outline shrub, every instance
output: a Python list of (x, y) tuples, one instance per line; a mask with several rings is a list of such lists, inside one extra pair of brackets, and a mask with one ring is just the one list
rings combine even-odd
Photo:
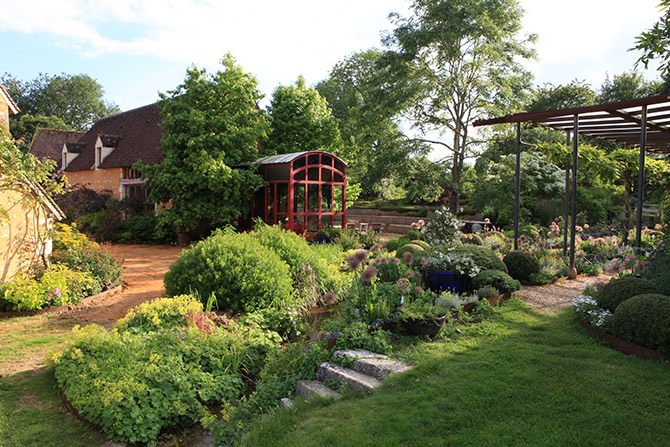
[(191, 295), (180, 295), (172, 298), (158, 298), (149, 302), (145, 302), (131, 309), (123, 319), (117, 321), (115, 328), (121, 332), (129, 330), (133, 332), (153, 332), (163, 329), (168, 329), (184, 325), (184, 316), (193, 312), (199, 312), (203, 310), (203, 304)]
[(315, 266), (316, 262), (313, 254), (305, 239), (298, 235), (292, 232), (282, 230), (279, 226), (270, 226), (258, 221), (251, 235), (256, 240), (262, 245), (275, 252), (289, 267), (292, 274), (296, 273), (305, 265)]
[(335, 344), (335, 349), (362, 349), (381, 354), (386, 354), (391, 351), (390, 338), (390, 332), (382, 330), (378, 330), (368, 333), (368, 324), (361, 322), (354, 322), (350, 324), (344, 324), (340, 321), (326, 325), (325, 331), (330, 331), (330, 337), (337, 337)]
[(53, 250), (75, 249), (76, 250), (92, 247), (98, 247), (98, 245), (89, 241), (88, 237), (80, 232), (73, 226), (68, 225), (56, 222), (53, 226), (54, 231), (53, 242)]
[(25, 277), (19, 277), (5, 284), (3, 288), (4, 307), (12, 311), (29, 311), (69, 304), (79, 303), (83, 298), (99, 292), (96, 286), (96, 281), (87, 273), (75, 271), (63, 265), (54, 265), (47, 269), (38, 280)]
[(500, 295), (500, 291), (496, 287), (489, 285), (484, 285), (486, 286), (479, 287), (477, 290), (477, 294), (480, 298), (485, 299), (494, 297)]
[(500, 258), (490, 249), (482, 246), (472, 245), (457, 245), (457, 246), (446, 249), (447, 254), (469, 254), (480, 269), (485, 270), (489, 269), (502, 271), (502, 272), (507, 273), (508, 271), (506, 266)]
[(532, 282), (543, 283), (549, 283), (558, 278), (566, 275), (566, 266), (564, 261), (559, 256), (553, 255), (545, 255), (539, 259), (540, 271), (536, 274), (529, 275)]
[(461, 222), (452, 214), (447, 206), (444, 206), (435, 212), (431, 219), (421, 230), (425, 240), (432, 245), (447, 245), (458, 242), (461, 226)]
[(304, 319), (297, 310), (277, 309), (268, 308), (258, 310), (247, 314), (242, 317), (241, 324), (248, 325), (256, 324), (262, 329), (278, 333), (284, 341), (295, 341), (300, 337), (305, 334), (307, 328)]
[(404, 236), (403, 238), (397, 239), (392, 239), (385, 243), (384, 247), (388, 250), (387, 251), (391, 253), (397, 251), (397, 249), (411, 242), (406, 238)]
[(476, 245), (480, 246), (483, 245), (483, 241), (481, 237), (477, 234), (472, 233), (474, 234), (461, 234), (462, 243), (467, 244)]
[(215, 295), (218, 308), (251, 311), (272, 305), (276, 306), (292, 304), (292, 291), (290, 270), (287, 264), (273, 251), (265, 247), (251, 236), (242, 234), (237, 235), (217, 233), (188, 250), (183, 251), (175, 263), (171, 265), (164, 278), (165, 287), (168, 294), (174, 296), (197, 291), (203, 299)]
[(76, 219), (76, 225), (83, 231), (89, 233), (95, 233), (101, 226), (104, 221), (107, 217), (107, 213), (105, 210), (102, 210), (91, 213), (82, 215)]
[(596, 300), (601, 308), (614, 312), (619, 305), (624, 301), (637, 295), (646, 294), (655, 294), (659, 292), (656, 286), (648, 281), (639, 278), (631, 277), (614, 278), (604, 286), (596, 295)]
[(662, 249), (656, 251), (651, 257), (643, 274), (643, 277), (654, 284), (659, 288), (660, 292), (666, 295), (670, 295), (670, 246), (667, 246)]
[(66, 266), (73, 270), (88, 273), (98, 282), (99, 291), (106, 287), (110, 287), (121, 283), (123, 274), (123, 269), (122, 262), (116, 259), (111, 249), (105, 247), (101, 247), (96, 244), (91, 244), (86, 247), (76, 248), (72, 248), (54, 251), (50, 256), (50, 261), (55, 264), (61, 264)]
[(414, 243), (410, 243), (403, 246), (396, 251), (396, 257), (403, 260), (403, 256), (405, 252), (412, 252), (410, 253), (415, 254), (418, 252), (426, 250), (421, 246)]
[(426, 241), (420, 240), (416, 239), (418, 240), (413, 240), (411, 243), (415, 245), (417, 245), (425, 249), (429, 249), (432, 247)]
[(518, 280), (513, 279), (511, 276), (501, 271), (488, 269), (490, 270), (484, 270), (477, 274), (472, 280), (472, 285), (473, 289), (479, 289), (488, 286), (494, 287), (500, 291), (500, 293), (511, 293), (521, 289), (521, 285)]
[(670, 356), (670, 297), (664, 295), (648, 293), (633, 297), (621, 303), (615, 310), (613, 322), (613, 335), (626, 340), (658, 351), (665, 356)]
[(509, 275), (518, 280), (523, 281), (528, 281), (531, 275), (539, 273), (540, 269), (540, 265), (538, 260), (533, 254), (518, 250), (508, 253), (503, 259), (503, 261), (507, 267)]
[(54, 357), (56, 378), (59, 386), (82, 417), (99, 426), (116, 441), (156, 446), (155, 438), (165, 429), (211, 417), (206, 406), (234, 400), (242, 396), (244, 389), (244, 376), (259, 369), (253, 359), (258, 357), (258, 336), (250, 337), (246, 334), (215, 332), (209, 335), (196, 328), (165, 330), (143, 334), (109, 332), (96, 325), (90, 325), (83, 329), (74, 328), (73, 342), (63, 353)]

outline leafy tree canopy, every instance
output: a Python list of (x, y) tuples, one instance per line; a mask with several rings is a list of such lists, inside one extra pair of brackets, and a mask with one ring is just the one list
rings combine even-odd
[(529, 46), (536, 36), (520, 37), (522, 10), (516, 0), (415, 0), (412, 5), (413, 15), (408, 18), (392, 15), (397, 27), (384, 41), (395, 57), (395, 66), (401, 73), (408, 72), (413, 79), (420, 80), (421, 90), (412, 112), (416, 128), (423, 132), (434, 130), (441, 132), (448, 130), (453, 142), (435, 141), (453, 153), (452, 178), (455, 191), (451, 204), (452, 212), (459, 207), (459, 194), (463, 164), (468, 152), (472, 152), (473, 142), (468, 130), (471, 123), (487, 112), (495, 114), (512, 111), (518, 107), (518, 101), (530, 84), (531, 76), (520, 64), (520, 59), (534, 57), (534, 52)]
[(602, 85), (598, 97), (598, 103), (606, 103), (627, 100), (662, 94), (663, 82), (659, 80), (649, 81), (642, 76), (637, 70), (632, 70), (618, 75), (614, 75), (611, 80), (608, 74)]
[(213, 74), (194, 67), (188, 69), (183, 83), (174, 90), (161, 95), (160, 106), (163, 116), (161, 125), (165, 130), (159, 149), (165, 153), (165, 159), (161, 164), (153, 165), (137, 164), (137, 168), (143, 170), (151, 201), (166, 203), (171, 200), (171, 208), (162, 212), (161, 217), (171, 224), (189, 229), (196, 227), (203, 220), (209, 220), (213, 226), (220, 226), (228, 223), (248, 209), (251, 196), (263, 183), (262, 177), (247, 169), (233, 169), (241, 163), (253, 161), (259, 157), (259, 142), (267, 138), (269, 127), (263, 113), (256, 104), (262, 97), (257, 88), (257, 81), (251, 74), (245, 73), (229, 53), (221, 61), (222, 69)]
[(327, 102), (315, 88), (307, 87), (303, 77), (299, 77), (295, 84), (291, 86), (280, 86), (275, 89), (269, 110), (271, 129), (267, 146), (268, 152), (280, 154), (305, 151), (320, 150), (333, 153), (345, 159), (352, 157), (350, 151), (346, 151), (338, 127), (338, 122), (332, 115)]
[(526, 108), (528, 112), (559, 109), (586, 106), (596, 104), (596, 92), (584, 81), (573, 80), (569, 84), (555, 86), (549, 83), (537, 88), (533, 91), (529, 102)]
[(67, 74), (55, 75), (50, 75), (42, 73), (32, 81), (22, 81), (6, 72), (2, 77), (2, 82), (22, 112), (14, 117), (14, 121), (24, 115), (39, 115), (47, 117), (55, 116), (75, 130), (83, 131), (87, 130), (97, 121), (107, 116), (121, 112), (117, 105), (104, 100), (104, 89), (97, 81), (87, 75), (71, 75)]
[(647, 68), (650, 61), (660, 59), (661, 63), (659, 67), (659, 71), (664, 79), (668, 78), (670, 75), (670, 0), (662, 0), (659, 4), (659, 8), (662, 14), (658, 21), (654, 24), (652, 28), (644, 32), (636, 38), (636, 42), (632, 50), (637, 50), (643, 52), (635, 65), (643, 64)]
[(18, 119), (11, 121), (11, 131), (12, 135), (17, 141), (22, 140), (28, 145), (33, 138), (37, 130), (45, 128), (67, 130), (72, 130), (71, 126), (65, 123), (59, 118), (55, 116), (44, 116), (23, 114)]

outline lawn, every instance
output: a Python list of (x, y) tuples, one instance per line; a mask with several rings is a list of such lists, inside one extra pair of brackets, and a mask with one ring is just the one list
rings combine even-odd
[(336, 402), (301, 403), (293, 411), (281, 410), (261, 422), (245, 441), (246, 446), (420, 446), (424, 447), (452, 445), (465, 446), (667, 446), (670, 435), (670, 362), (647, 361), (623, 355), (610, 349), (601, 341), (590, 337), (577, 323), (571, 310), (552, 316), (538, 313), (516, 299), (505, 303), (499, 313), (486, 323), (468, 328), (444, 342), (421, 344), (404, 352), (403, 357), (415, 359), (416, 368), (409, 373), (388, 379), (381, 389), (368, 398), (351, 398)]

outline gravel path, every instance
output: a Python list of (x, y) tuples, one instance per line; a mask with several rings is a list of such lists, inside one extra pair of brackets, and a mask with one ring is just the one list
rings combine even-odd
[(610, 274), (602, 274), (596, 277), (594, 276), (579, 276), (574, 280), (562, 279), (555, 283), (541, 286), (524, 286), (523, 289), (514, 294), (521, 298), (531, 307), (542, 311), (546, 313), (556, 313), (565, 308), (572, 306), (572, 300), (581, 294), (581, 292), (586, 285), (596, 286), (607, 283), (612, 277)]

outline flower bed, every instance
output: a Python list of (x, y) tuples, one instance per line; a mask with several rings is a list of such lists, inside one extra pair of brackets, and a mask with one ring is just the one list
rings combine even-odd
[(613, 349), (628, 355), (633, 355), (645, 359), (661, 359), (661, 355), (658, 351), (635, 344), (614, 336), (595, 327), (584, 320), (579, 319), (580, 325), (592, 333), (600, 337), (609, 342)]

